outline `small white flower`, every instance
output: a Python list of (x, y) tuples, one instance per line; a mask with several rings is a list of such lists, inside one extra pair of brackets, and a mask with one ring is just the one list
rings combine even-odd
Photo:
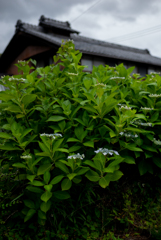
[(121, 77), (115, 76), (117, 77), (112, 77), (109, 79), (125, 79), (125, 77)]
[(23, 60), (18, 60), (18, 63), (25, 63), (27, 61)]
[(146, 111), (150, 110), (154, 110), (154, 108), (141, 107), (140, 109), (143, 110), (148, 110)]
[(160, 140), (156, 140), (155, 137), (152, 141), (155, 143), (153, 144), (160, 145), (161, 145), (161, 141)]
[(100, 148), (97, 150), (93, 152), (97, 153), (101, 153), (100, 152), (104, 155), (108, 155), (106, 154), (113, 155), (114, 154), (119, 155), (119, 153), (118, 152), (114, 150), (110, 150), (106, 148)]
[(79, 74), (77, 73), (68, 73), (68, 75), (77, 76)]
[(29, 155), (24, 155), (19, 158), (25, 159), (29, 159), (33, 158)]
[(161, 94), (150, 94), (149, 97), (161, 97)]
[(23, 78), (16, 78), (12, 77), (7, 80), (12, 81), (22, 81), (23, 82), (27, 80)]
[(43, 133), (44, 134), (40, 134), (40, 136), (43, 136), (55, 139), (58, 137), (62, 137), (62, 134), (57, 133), (53, 134), (49, 134)]
[(122, 110), (122, 109), (131, 110), (131, 107), (126, 106), (122, 105), (121, 106), (119, 109)]
[(151, 72), (150, 74), (152, 75), (159, 74), (161, 73), (159, 72)]
[(139, 120), (138, 121), (132, 122), (130, 123), (143, 126), (147, 126), (152, 127), (152, 123), (149, 122), (145, 123), (144, 123)]
[(95, 86), (99, 86), (106, 87), (106, 84), (100, 83), (96, 84), (95, 85)]
[(69, 42), (75, 43), (74, 42), (72, 39), (68, 39), (68, 43)]
[(134, 135), (130, 133), (124, 132), (122, 132), (118, 133), (122, 136), (124, 136), (130, 138), (137, 138), (139, 136), (136, 134)]
[(80, 153), (76, 153), (78, 154), (68, 156), (67, 160), (68, 159), (75, 159), (73, 160), (78, 159), (82, 160), (86, 157), (85, 156), (84, 154), (80, 155)]

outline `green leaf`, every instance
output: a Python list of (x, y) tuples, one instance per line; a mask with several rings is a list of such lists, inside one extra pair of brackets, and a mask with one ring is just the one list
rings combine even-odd
[(103, 168), (105, 164), (105, 156), (101, 153), (97, 153), (95, 157), (94, 156), (93, 160), (96, 160), (100, 162)]
[(68, 149), (63, 148), (59, 148), (55, 151), (62, 152), (64, 152), (69, 153)]
[(44, 144), (40, 142), (38, 142), (40, 147), (43, 152), (51, 154), (50, 153), (50, 149)]
[(45, 212), (45, 213), (50, 209), (51, 205), (51, 201), (50, 200), (47, 202), (42, 202), (40, 206), (40, 209), (43, 211), (41, 212)]
[(159, 168), (161, 168), (161, 159), (156, 157), (155, 158), (154, 156), (153, 161)]
[(139, 162), (141, 163), (138, 164), (139, 171), (141, 176), (142, 175), (143, 175), (148, 171), (146, 162), (143, 160)]
[(132, 151), (134, 151), (138, 152), (139, 150), (139, 152), (144, 151), (140, 148), (128, 145), (126, 145), (126, 148)]
[(88, 166), (86, 169), (86, 167), (81, 169), (77, 172), (77, 176), (82, 175), (83, 175), (89, 170)]
[(17, 112), (18, 113), (22, 113), (22, 112), (21, 108), (16, 105), (12, 104), (13, 105), (10, 105), (6, 108), (4, 110), (16, 113)]
[(37, 173), (37, 175), (41, 175), (45, 173), (47, 171), (49, 171), (52, 165), (49, 163), (45, 164), (44, 164), (39, 167)]
[(69, 179), (70, 180), (71, 180), (76, 176), (78, 175), (75, 173), (69, 173), (71, 174), (67, 174), (67, 176)]
[(32, 209), (30, 209), (27, 213), (27, 214), (24, 219), (24, 222), (28, 221), (36, 212), (36, 210)]
[(118, 158), (120, 159), (117, 159), (111, 162), (108, 166), (109, 167), (113, 167), (121, 163), (121, 161), (122, 163), (124, 159), (122, 158)]
[(11, 151), (18, 150), (22, 150), (16, 146), (13, 146), (13, 144), (9, 144), (7, 143), (3, 145), (0, 145), (0, 149), (5, 150)]
[(90, 141), (83, 143), (84, 146), (90, 147), (94, 148), (94, 142)]
[(143, 144), (142, 147), (144, 149), (152, 152), (156, 152), (157, 154), (157, 150), (153, 147), (148, 145)]
[(120, 171), (118, 170), (113, 173), (110, 173), (106, 175), (110, 178), (110, 181), (116, 181), (120, 179), (122, 177), (123, 173)]
[(99, 181), (99, 185), (103, 188), (105, 188), (109, 185), (110, 181), (109, 181), (104, 177), (102, 177)]
[(36, 175), (27, 175), (27, 179), (32, 182), (33, 182), (34, 178), (35, 180)]
[(66, 178), (61, 182), (61, 185), (62, 191), (67, 190), (69, 190), (70, 189), (72, 185), (72, 181), (70, 179)]
[(58, 199), (62, 199), (61, 200), (70, 198), (70, 197), (69, 193), (68, 193), (64, 191), (57, 191), (52, 194)]
[(81, 125), (77, 127), (76, 127), (74, 131), (75, 134), (78, 140), (79, 139), (80, 141), (84, 141), (83, 140), (87, 134), (87, 133), (88, 132), (83, 130), (83, 126)]
[(100, 177), (99, 177), (98, 173), (92, 170), (89, 170), (86, 174), (85, 176), (91, 181), (95, 182), (99, 181)]
[(53, 146), (53, 152), (55, 152), (59, 147), (62, 143), (64, 139), (65, 138), (56, 140)]
[(63, 171), (63, 172), (68, 173), (69, 173), (69, 171), (65, 164), (64, 164), (61, 162), (56, 162), (55, 165), (57, 167)]
[(51, 180), (50, 184), (54, 185), (55, 184), (59, 183), (64, 177), (64, 175), (59, 175), (57, 176)]
[(115, 166), (109, 166), (105, 168), (104, 167), (103, 172), (109, 173), (113, 173), (115, 170)]
[(75, 152), (81, 148), (81, 146), (73, 146), (69, 148), (69, 153), (71, 153)]
[(21, 141), (23, 138), (24, 137), (33, 130), (31, 129), (25, 129), (22, 133), (21, 137)]
[(32, 192), (38, 193), (42, 193), (44, 191), (41, 189), (36, 187), (28, 186), (27, 185), (26, 189)]
[(46, 121), (52, 121), (56, 122), (61, 121), (67, 118), (60, 116), (55, 115), (57, 116), (53, 116), (51, 117)]
[(13, 137), (7, 133), (3, 132), (0, 132), (0, 138), (8, 139), (12, 139)]
[(84, 77), (83, 79), (83, 83), (86, 89), (89, 90), (93, 82), (91, 78), (87, 77)]
[(13, 166), (19, 168), (27, 168), (27, 166), (21, 163), (16, 163), (11, 166)]
[(123, 162), (130, 164), (135, 164), (135, 159), (133, 157), (129, 156), (125, 156)]
[(51, 192), (52, 186), (52, 184), (48, 184), (50, 185), (45, 185), (44, 188), (49, 192)]
[(68, 138), (67, 142), (79, 142), (81, 141), (75, 138)]
[(29, 94), (25, 95), (22, 99), (22, 103), (23, 102), (25, 107), (26, 107), (32, 102), (36, 99), (37, 95), (35, 94)]
[(158, 111), (156, 112), (155, 112), (152, 116), (150, 120), (150, 122), (154, 122), (158, 119), (159, 115), (159, 111)]
[(35, 180), (32, 182), (30, 182), (31, 185), (36, 186), (44, 186), (44, 184), (42, 182)]
[(35, 205), (33, 201), (29, 200), (24, 200), (25, 207), (26, 206), (29, 208), (33, 208), (34, 210), (35, 206)]
[[(94, 168), (97, 169), (97, 167), (94, 163), (93, 161), (88, 160), (84, 161), (84, 164), (90, 165), (89, 166)], [(98, 170), (99, 170), (99, 169), (98, 168)]]
[(44, 177), (44, 181), (47, 185), (49, 183), (50, 179), (50, 172), (48, 171), (47, 170), (44, 174), (43, 179)]
[(38, 217), (42, 219), (46, 219), (46, 214), (40, 210), (38, 210)]
[(48, 191), (44, 191), (46, 192), (41, 195), (41, 200), (45, 202), (46, 202), (52, 197), (52, 193)]

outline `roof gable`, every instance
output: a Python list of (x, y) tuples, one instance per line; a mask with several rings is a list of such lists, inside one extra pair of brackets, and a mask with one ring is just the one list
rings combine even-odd
[(42, 15), (39, 20), (39, 26), (41, 26), (47, 31), (51, 30), (52, 32), (57, 33), (59, 34), (60, 32), (63, 36), (64, 35), (70, 36), (70, 33), (76, 33), (78, 34), (79, 32), (71, 28), (70, 23), (66, 21), (67, 22), (58, 21), (53, 19), (47, 18), (46, 17)]

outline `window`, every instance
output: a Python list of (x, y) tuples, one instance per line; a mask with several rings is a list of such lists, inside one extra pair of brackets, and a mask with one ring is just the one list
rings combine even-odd
[(142, 66), (139, 66), (138, 69), (138, 71), (143, 78), (147, 73), (147, 71), (146, 67)]
[(93, 67), (92, 57), (90, 60), (90, 58), (88, 59), (82, 59), (82, 65), (84, 65), (88, 66), (88, 68), (86, 67), (83, 69), (87, 71), (92, 71)]
[(148, 74), (152, 73), (150, 72), (155, 72), (155, 69), (150, 67), (149, 69), (148, 67)]
[(83, 65), (89, 66), (87, 67), (89, 68), (84, 68), (84, 70), (88, 71), (92, 71), (94, 65), (95, 66), (104, 65), (105, 67), (105, 63), (104, 59), (96, 57), (87, 57), (89, 56), (82, 58), (81, 63)]

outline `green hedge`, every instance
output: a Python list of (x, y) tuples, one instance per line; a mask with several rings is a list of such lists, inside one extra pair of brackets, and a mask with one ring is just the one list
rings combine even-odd
[[(55, 64), (42, 68), (35, 69), (27, 64), (31, 61), (33, 65), (37, 63), (32, 60), (26, 61), (21, 61), (17, 64), (20, 74), (13, 76), (4, 76), (0, 82), (7, 90), (0, 92), (0, 124), (1, 128), (0, 137), (0, 152), (1, 156), (0, 165), (1, 189), (1, 209), (12, 206), (12, 216), (4, 211), (4, 216), (1, 221), (5, 223), (5, 219), (19, 216), (26, 222), (32, 220), (43, 226), (51, 220), (51, 214), (56, 222), (57, 216), (53, 209), (66, 215), (66, 210), (62, 208), (71, 199), (70, 204), (76, 198), (80, 205), (83, 198), (83, 190), (86, 202), (91, 203), (92, 195), (95, 195), (93, 188), (98, 188), (105, 193), (104, 188), (109, 188), (109, 184), (113, 184), (123, 176), (151, 174), (159, 179), (161, 176), (160, 172), (161, 164), (160, 155), (161, 135), (160, 131), (161, 119), (160, 111), (161, 105), (161, 78), (157, 73), (152, 73), (145, 78), (141, 78), (139, 74), (132, 74), (134, 67), (127, 69), (121, 64), (115, 67), (105, 66), (93, 67), (92, 73), (83, 72), (84, 66), (80, 66), (81, 53), (75, 50), (71, 40), (62, 45), (54, 59)], [(75, 197), (75, 190), (79, 195)]]

